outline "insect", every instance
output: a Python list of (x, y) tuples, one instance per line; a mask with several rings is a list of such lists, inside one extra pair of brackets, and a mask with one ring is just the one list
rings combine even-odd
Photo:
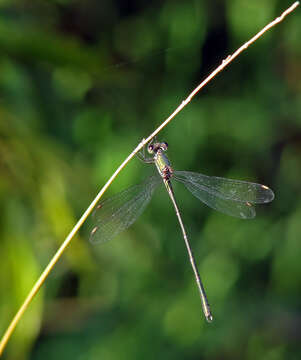
[(120, 233), (134, 223), (141, 214), (149, 202), (154, 192), (159, 185), (164, 183), (175, 210), (187, 250), (198, 288), (204, 314), (208, 322), (212, 322), (213, 318), (207, 298), (206, 293), (199, 274), (188, 238), (177, 203), (175, 198), (172, 181), (175, 180), (181, 183), (198, 199), (210, 207), (225, 214), (244, 219), (254, 218), (256, 214), (254, 204), (270, 203), (274, 198), (274, 193), (270, 188), (264, 185), (249, 182), (218, 177), (207, 176), (200, 173), (185, 171), (174, 171), (166, 154), (168, 146), (167, 142), (152, 142), (147, 146), (148, 153), (153, 156), (148, 158), (144, 154), (139, 153), (139, 158), (146, 163), (154, 163), (158, 171), (158, 173), (147, 178), (140, 184), (132, 186), (110, 198), (98, 204), (94, 213), (94, 218), (96, 223), (90, 235), (90, 242), (95, 243), (109, 241)]

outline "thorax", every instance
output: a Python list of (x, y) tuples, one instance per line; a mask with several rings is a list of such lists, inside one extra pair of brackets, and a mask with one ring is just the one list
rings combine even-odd
[(168, 180), (172, 177), (173, 171), (169, 160), (165, 153), (162, 150), (158, 150), (155, 155), (154, 158), (157, 169), (163, 179)]

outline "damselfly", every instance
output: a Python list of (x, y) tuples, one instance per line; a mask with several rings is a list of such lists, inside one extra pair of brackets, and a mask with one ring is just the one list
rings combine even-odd
[(272, 190), (264, 185), (244, 181), (208, 176), (199, 173), (184, 171), (174, 171), (165, 153), (168, 147), (167, 142), (155, 142), (148, 145), (147, 150), (154, 157), (146, 158), (144, 153), (138, 155), (145, 163), (153, 163), (157, 166), (158, 173), (147, 178), (141, 184), (133, 186), (98, 204), (94, 213), (94, 218), (96, 223), (90, 235), (90, 241), (94, 243), (109, 241), (120, 233), (134, 223), (141, 214), (149, 202), (156, 188), (163, 182), (166, 188), (174, 207), (181, 229), (198, 288), (200, 295), (203, 311), (207, 321), (211, 322), (213, 318), (203, 285), (197, 268), (178, 206), (175, 199), (173, 188), (171, 183), (171, 179), (183, 183), (186, 188), (196, 197), (210, 207), (216, 210), (229, 215), (243, 219), (247, 219), (254, 218), (256, 214), (253, 204), (259, 204), (271, 202), (274, 198), (274, 194)]

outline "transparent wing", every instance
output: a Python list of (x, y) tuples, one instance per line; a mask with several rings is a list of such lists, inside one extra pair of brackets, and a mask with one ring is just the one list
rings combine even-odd
[(256, 213), (252, 204), (259, 203), (268, 203), (274, 199), (274, 195), (273, 191), (264, 185), (242, 181), (216, 177), (212, 177), (197, 173), (184, 171), (174, 171), (174, 178), (183, 183), (190, 192), (200, 200), (210, 207), (214, 209), (229, 215), (245, 219), (255, 217)]
[(102, 243), (110, 240), (133, 224), (142, 213), (149, 202), (155, 190), (162, 181), (159, 175), (149, 176), (143, 183), (131, 187), (98, 204), (93, 214), (95, 225), (90, 234), (90, 241), (93, 243)]

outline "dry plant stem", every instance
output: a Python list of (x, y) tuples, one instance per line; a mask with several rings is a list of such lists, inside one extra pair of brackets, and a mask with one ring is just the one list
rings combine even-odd
[(0, 343), (0, 355), (2, 354), (5, 347), (16, 326), (30, 303), (63, 253), (84, 222), (100, 199), (119, 173), (136, 154), (176, 116), (192, 99), (201, 89), (242, 52), (247, 49), (249, 45), (253, 43), (268, 30), (280, 22), (299, 5), (299, 2), (297, 1), (277, 18), (266, 26), (252, 38), (231, 55), (226, 58), (219, 67), (215, 70), (202, 82), (194, 90), (160, 126), (147, 138), (142, 140), (129, 156), (122, 163), (113, 174), (101, 190), (69, 234), (41, 275), (33, 287), (7, 329)]

